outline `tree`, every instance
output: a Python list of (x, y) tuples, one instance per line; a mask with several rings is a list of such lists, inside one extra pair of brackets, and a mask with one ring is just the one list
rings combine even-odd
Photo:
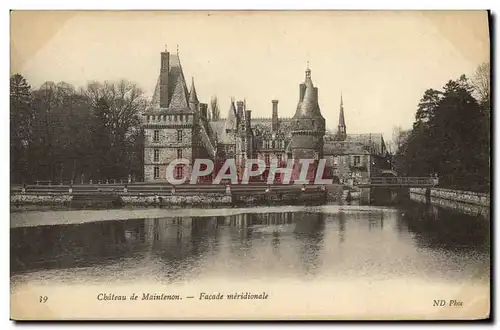
[(214, 120), (215, 121), (220, 119), (220, 111), (218, 103), (218, 99), (217, 96), (213, 96), (210, 102), (211, 106), (212, 120)]
[(472, 85), (480, 103), (485, 106), (489, 109), (490, 105), (490, 89), (491, 85), (490, 80), (491, 71), (489, 62), (485, 62), (477, 67), (476, 71), (472, 80)]
[[(140, 124), (139, 113), (145, 109), (146, 103), (142, 91), (137, 85), (125, 80), (117, 82), (106, 82), (102, 83), (94, 82), (89, 83), (83, 91), (87, 98), (93, 114), (93, 128), (91, 141), (94, 164), (92, 172), (95, 180), (116, 179), (124, 179), (130, 174), (133, 167), (137, 172), (141, 167), (141, 172), (131, 173), (138, 177), (142, 175), (142, 158), (140, 161), (138, 154), (142, 155), (141, 148), (142, 130)], [(141, 161), (140, 165), (131, 163)], [(130, 156), (129, 152), (133, 152), (134, 156)]]
[(28, 161), (27, 157), (28, 149), (31, 139), (31, 128), (33, 121), (33, 114), (31, 106), (31, 87), (23, 76), (19, 74), (15, 74), (10, 77), (10, 130), (11, 134), (10, 143), (10, 152), (11, 182), (20, 182), (26, 180)]
[(413, 128), (398, 150), (399, 164), (406, 175), (417, 176), (424, 176), (434, 173), (439, 173), (441, 186), (455, 189), (474, 190), (489, 190), (489, 134), (488, 121), (485, 112), (472, 95), (475, 88), (466, 76), (462, 75), (459, 79), (450, 81), (443, 87), (443, 91), (427, 90), (419, 103)]

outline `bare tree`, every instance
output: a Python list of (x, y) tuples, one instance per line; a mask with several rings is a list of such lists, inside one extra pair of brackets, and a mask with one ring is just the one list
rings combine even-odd
[(472, 80), (472, 84), (474, 88), (474, 90), (478, 97), (480, 102), (484, 104), (490, 104), (490, 62), (485, 62), (477, 67), (476, 71)]
[(83, 91), (93, 111), (94, 124), (93, 125), (93, 140), (92, 144), (95, 156), (101, 156), (101, 163), (98, 164), (99, 176), (109, 178), (115, 176), (124, 177), (130, 173), (132, 161), (129, 156), (131, 153), (139, 155), (137, 150), (141, 135), (139, 113), (145, 109), (146, 103), (142, 90), (133, 83), (125, 80), (117, 82), (90, 82)]
[(212, 120), (219, 120), (220, 118), (220, 110), (219, 108), (217, 96), (213, 96), (210, 102), (211, 106)]

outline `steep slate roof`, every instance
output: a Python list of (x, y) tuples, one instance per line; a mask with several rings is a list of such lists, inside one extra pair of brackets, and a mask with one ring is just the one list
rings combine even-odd
[(179, 77), (176, 82), (175, 88), (173, 91), (169, 105), (169, 108), (174, 110), (177, 109), (184, 109), (188, 108), (188, 97), (187, 88), (183, 79)]
[(153, 109), (159, 109), (160, 107), (160, 74), (157, 79), (157, 82), (155, 86), (154, 92), (152, 98), (152, 100), (149, 107)]
[[(180, 110), (188, 109), (188, 103), (189, 95), (184, 76), (181, 65), (179, 55), (170, 53), (169, 58), (169, 74), (168, 78), (169, 110), (179, 111)], [(160, 110), (160, 80), (161, 72), (158, 77), (154, 92), (149, 107), (150, 110)]]
[(367, 149), (365, 145), (361, 143), (349, 141), (350, 142), (342, 141), (338, 141), (332, 142), (330, 141), (326, 143), (325, 142), (323, 150), (324, 155), (337, 155), (364, 154), (368, 154), (370, 153)]
[(214, 121), (210, 121), (209, 123), (212, 130), (215, 134), (217, 138), (217, 142), (220, 144), (233, 144), (235, 143), (234, 136), (226, 133), (226, 120), (222, 120)]
[(228, 111), (228, 115), (225, 121), (225, 130), (236, 130), (237, 121), (236, 120), (236, 111), (235, 107), (234, 102), (231, 102), (230, 107)]
[(325, 136), (324, 151), (324, 155), (345, 154), (369, 154), (373, 153), (381, 155), (383, 154), (382, 146), (384, 146), (383, 134), (377, 133), (373, 133), (371, 134), (348, 134), (345, 141), (334, 141), (331, 136)]
[(370, 133), (368, 134), (348, 134), (346, 138), (346, 141), (362, 143), (363, 145), (374, 148), (374, 151), (379, 154), (382, 154), (383, 152), (382, 148), (384, 145), (383, 135), (380, 133)]

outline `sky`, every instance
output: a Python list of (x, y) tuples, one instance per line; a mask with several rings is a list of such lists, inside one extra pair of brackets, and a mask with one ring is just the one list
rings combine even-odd
[(337, 128), (341, 93), (343, 98), (347, 133), (383, 133), (386, 140), (391, 140), (394, 127), (411, 128), (419, 100), (427, 88), (440, 89), (448, 80), (458, 78), (461, 74), (472, 75), (479, 64), (489, 60), (490, 47), (487, 11), (225, 11), (221, 12), (195, 11), (160, 12), (154, 11), (12, 11), (11, 16), (11, 73), (21, 73), (35, 89), (46, 81), (64, 81), (81, 88), (90, 80), (100, 81), (126, 79), (138, 84), (148, 96), (152, 95), (160, 67), (160, 53), (166, 48), (174, 54), (178, 50), (188, 86), (193, 76), (200, 101), (207, 103), (214, 94), (218, 96), (222, 117), (227, 115), (231, 98), (245, 99), (253, 117), (271, 117), (273, 99), (279, 100), (279, 116), (288, 118), (294, 115), (299, 95), (299, 84), (303, 81), (308, 60), (312, 75), (312, 81), (319, 89), (319, 104), (329, 130)]

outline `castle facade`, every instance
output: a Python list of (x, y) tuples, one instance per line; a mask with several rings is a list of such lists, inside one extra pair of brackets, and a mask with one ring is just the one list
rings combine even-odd
[[(144, 157), (144, 177), (146, 182), (167, 182), (167, 165), (178, 159), (186, 159), (193, 163), (195, 159), (210, 159), (214, 161), (216, 169), (227, 159), (235, 159), (240, 178), (247, 159), (262, 159), (267, 166), (260, 179), (266, 180), (270, 163), (274, 161), (284, 168), (289, 160), (310, 159), (316, 160), (325, 159), (327, 164), (322, 178), (331, 178), (345, 184), (360, 182), (378, 173), (387, 163), (387, 151), (381, 134), (359, 135), (350, 135), (346, 133), (343, 105), (341, 100), (338, 129), (336, 133), (327, 133), (325, 120), (318, 103), (318, 88), (313, 85), (310, 68), (306, 69), (304, 82), (299, 84), (298, 101), (294, 116), (290, 118), (280, 118), (278, 110), (279, 100), (271, 100), (271, 116), (267, 118), (252, 118), (252, 111), (246, 107), (246, 102), (232, 100), (227, 115), (224, 119), (212, 120), (209, 115), (208, 104), (199, 102), (193, 78), (189, 91), (183, 72), (179, 55), (170, 53), (166, 50), (160, 55), (160, 72), (151, 102), (143, 114), (142, 119), (145, 134)], [(190, 171), (188, 166), (180, 164), (175, 167), (173, 174), (175, 178), (189, 177)], [(314, 178), (315, 167), (311, 166), (307, 178)], [(211, 182), (212, 176), (199, 178), (199, 182)], [(275, 180), (281, 180), (278, 174)]]

